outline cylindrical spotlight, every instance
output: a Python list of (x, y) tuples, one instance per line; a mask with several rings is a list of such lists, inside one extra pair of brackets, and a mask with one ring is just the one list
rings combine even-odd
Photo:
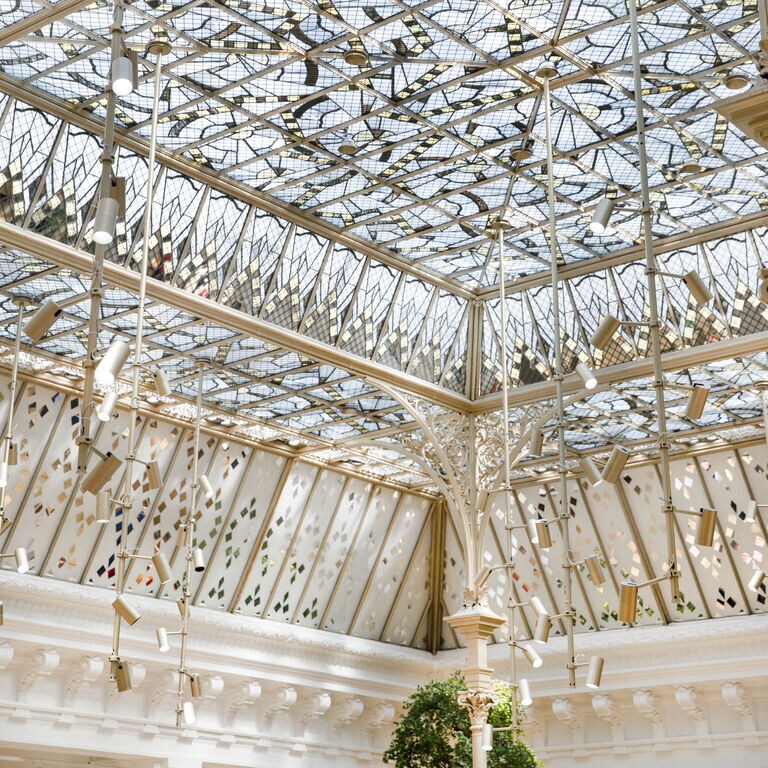
[(153, 379), (153, 384), (158, 395), (164, 397), (171, 395), (171, 389), (169, 381), (164, 371), (158, 367), (154, 367), (151, 372)]
[(616, 200), (611, 198), (603, 197), (596, 207), (589, 225), (589, 229), (595, 234), (599, 235), (604, 233), (608, 227), (611, 216), (615, 208)]
[(710, 389), (700, 384), (695, 384), (691, 390), (685, 412), (685, 416), (690, 419), (697, 420), (701, 418), (704, 408), (706, 404)]
[(113, 601), (112, 605), (116, 612), (130, 625), (135, 624), (141, 617), (139, 613), (130, 605), (122, 594)]
[(536, 456), (542, 455), (544, 437), (543, 432), (539, 429), (534, 428), (531, 433), (528, 451), (529, 455)]
[(104, 485), (114, 474), (121, 464), (121, 461), (115, 456), (108, 451), (103, 459), (99, 456), (94, 466), (86, 475), (81, 482), (81, 490), (89, 492), (95, 495), (101, 490)]
[(133, 80), (134, 70), (133, 63), (127, 56), (120, 56), (112, 60), (111, 77), (111, 81), (112, 89), (116, 96), (123, 97), (131, 94), (134, 87)]
[(4, 461), (0, 461), (0, 488), (6, 487), (8, 483), (8, 463)]
[(196, 719), (194, 706), (191, 701), (185, 701), (183, 705), (183, 719), (185, 724), (190, 725), (194, 724)]
[(597, 379), (593, 371), (585, 364), (580, 362), (576, 367), (576, 372), (583, 382), (586, 389), (591, 390), (597, 386)]
[(591, 656), (589, 662), (587, 672), (586, 687), (593, 689), (598, 689), (600, 686), (604, 663), (604, 658), (597, 656)]
[(170, 566), (166, 556), (162, 551), (159, 551), (152, 556), (152, 562), (162, 585), (172, 580), (173, 576)]
[(8, 457), (8, 466), (14, 466), (18, 464), (18, 444), (15, 442), (11, 442), (9, 446)]
[(529, 645), (520, 645), (519, 647), (526, 658), (532, 666), (534, 668), (539, 668), (543, 664), (543, 660), (533, 647)]
[(493, 727), (490, 723), (486, 723), (483, 725), (482, 736), (482, 749), (485, 751), (491, 751), (493, 748)]
[(205, 569), (205, 561), (203, 551), (199, 547), (195, 547), (192, 551), (193, 562), (194, 566), (194, 570), (197, 572), (203, 572)]
[(695, 544), (699, 546), (709, 547), (713, 546), (713, 540), (717, 518), (717, 514), (716, 510), (709, 508), (700, 508), (700, 517), (696, 532)]
[(26, 549), (21, 547), (15, 549), (14, 556), (18, 573), (27, 573), (30, 569)]
[(29, 319), (24, 326), (24, 330), (28, 337), (34, 341), (39, 341), (50, 328), (63, 311), (54, 301), (48, 300), (39, 307)]
[(578, 462), (581, 470), (592, 486), (595, 486), (603, 482), (603, 478), (594, 461), (590, 457), (585, 457)]
[(96, 511), (95, 522), (103, 525), (109, 523), (111, 515), (111, 490), (100, 490), (96, 498)]
[(619, 445), (615, 445), (603, 469), (602, 474), (603, 480), (614, 485), (617, 481), (627, 462), (629, 457), (629, 451)]
[(586, 557), (584, 561), (589, 577), (596, 587), (601, 587), (605, 580), (599, 557), (596, 554), (591, 556)]
[(185, 615), (186, 605), (186, 601), (184, 597), (182, 597), (177, 600), (177, 607), (180, 615), (183, 620)]
[(156, 637), (159, 650), (164, 653), (168, 651), (169, 649), (168, 635), (166, 629), (163, 627), (161, 627), (156, 630)]
[(619, 605), (619, 620), (624, 623), (633, 624), (636, 618), (637, 607), (638, 587), (636, 583), (624, 581), (620, 584)]
[(118, 200), (110, 196), (100, 197), (97, 207), (93, 228), (93, 240), (100, 245), (109, 245), (113, 240), (115, 233), (119, 205)]
[(533, 640), (541, 644), (545, 644), (548, 642), (551, 625), (549, 617), (541, 614), (537, 616), (535, 627), (534, 636)]
[(758, 504), (756, 500), (750, 499), (747, 504), (745, 508), (745, 518), (744, 518), (746, 522), (754, 522), (756, 519), (758, 511)]
[(122, 369), (128, 359), (130, 352), (130, 346), (120, 339), (114, 339), (99, 363), (95, 370), (94, 375), (96, 383), (104, 387), (108, 387), (114, 384), (115, 379)]
[(712, 299), (712, 295), (708, 287), (698, 273), (694, 271), (690, 271), (683, 276), (683, 280), (691, 295), (698, 306), (704, 306)]
[(759, 569), (755, 570), (748, 584), (749, 590), (753, 592), (757, 592), (760, 588), (764, 581), (766, 577), (765, 572)]
[(129, 666), (128, 662), (118, 661), (116, 665), (115, 675), (118, 692), (123, 692), (131, 690), (132, 686)]
[(548, 616), (548, 611), (539, 597), (534, 595), (530, 599), (530, 605), (538, 615)]
[(603, 349), (611, 340), (621, 325), (620, 321), (615, 317), (611, 315), (607, 315), (603, 319), (590, 339), (590, 343), (597, 349)]
[(100, 421), (105, 422), (111, 421), (119, 395), (117, 391), (113, 390), (108, 390), (103, 397), (102, 402), (97, 410), (97, 416)]
[(214, 490), (209, 480), (205, 474), (201, 474), (199, 477), (199, 482), (205, 497), (209, 499), (214, 496)]
[(190, 694), (192, 698), (200, 698), (201, 694), (200, 680), (198, 672), (189, 674), (189, 678)]
[(533, 702), (528, 681), (524, 677), (518, 680), (518, 691), (520, 698), (520, 704), (523, 706), (531, 706)]
[(160, 488), (161, 480), (158, 461), (151, 461), (146, 464), (147, 470), (147, 480), (150, 489), (156, 489)]
[(553, 543), (550, 532), (549, 527), (547, 522), (543, 520), (533, 520), (533, 527), (536, 532), (536, 538), (538, 545), (541, 549), (546, 549), (551, 548)]

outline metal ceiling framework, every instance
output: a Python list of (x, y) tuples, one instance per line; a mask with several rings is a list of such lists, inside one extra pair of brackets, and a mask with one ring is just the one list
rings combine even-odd
[[(618, 441), (641, 457), (616, 490), (580, 488), (572, 503), (582, 556), (599, 546), (611, 570), (608, 592), (625, 576), (651, 578), (661, 563), (656, 519), (640, 509), (653, 496), (656, 425), (651, 392), (648, 329), (636, 327), (596, 353), (588, 341), (604, 314), (639, 322), (649, 319), (636, 208), (638, 173), (624, 1), (509, 2), (459, 0), (263, 3), (252, 0), (135, 1), (126, 4), (125, 41), (140, 51), (152, 33), (165, 33), (175, 46), (165, 66), (144, 355), (168, 373), (174, 395), (144, 402), (142, 439), (149, 450), (163, 453), (171, 476), (135, 523), (145, 544), (168, 540), (183, 514), (184, 453), (198, 361), (206, 361), (205, 404), (212, 427), (205, 454), (224, 485), (201, 523), (216, 563), (194, 594), (197, 603), (423, 647), (453, 647), (457, 641), (447, 628), (439, 639), (439, 612), (457, 609), (462, 593), (462, 548), (454, 521), (434, 506), (435, 478), (397, 452), (403, 435), (419, 429), (400, 397), (425, 398), (439, 414), (491, 414), (499, 407), (500, 341), (497, 262), (486, 231), (489, 216), (508, 207), (514, 226), (506, 233), (508, 345), (513, 409), (553, 397), (551, 295), (540, 90), (533, 75), (545, 60), (556, 62), (560, 75), (552, 82), (558, 234), (562, 263), (564, 370), (584, 361), (598, 371), (599, 389), (568, 405), (566, 434), (573, 466), (580, 455), (602, 456)], [(763, 611), (764, 592), (751, 601), (741, 588), (746, 568), (762, 563), (763, 521), (744, 524), (742, 506), (766, 476), (766, 457), (755, 447), (763, 407), (755, 385), (766, 379), (768, 308), (756, 292), (757, 272), (768, 263), (766, 152), (712, 110), (730, 71), (752, 72), (759, 33), (756, 3), (727, 0), (697, 6), (680, 0), (662, 0), (640, 8), (655, 247), (661, 269), (678, 274), (696, 269), (713, 289), (714, 302), (699, 308), (676, 279), (664, 280), (660, 307), (677, 489), (686, 507), (702, 495), (726, 505), (714, 556), (686, 552), (685, 618)], [(17, 0), (0, 38), (0, 337), (13, 338), (10, 298), (54, 299), (66, 308), (52, 335), (23, 353), (28, 379), (22, 398), (45, 392), (61, 441), (46, 432), (43, 452), (25, 457), (32, 482), (16, 501), (20, 518), (3, 544), (26, 542), (44, 575), (108, 585), (114, 542), (95, 530), (82, 496), (68, 484), (65, 499), (42, 503), (54, 471), (68, 464), (66, 410), (78, 397), (88, 318), (93, 219), (99, 178), (111, 5), (101, 0)], [(148, 67), (140, 58), (140, 88), (118, 102), (117, 172), (127, 178), (126, 215), (107, 254), (100, 347), (114, 335), (132, 338), (149, 122)], [(514, 470), (517, 510), (549, 515), (556, 507), (548, 416), (543, 451), (520, 459)], [(521, 539), (520, 590), (546, 592), (557, 613), (558, 550), (540, 552)], [(596, 597), (579, 584), (578, 625), (585, 630), (615, 626), (615, 593)], [(612, 229), (600, 238), (586, 228), (593, 207), (606, 191), (620, 200)], [(698, 382), (712, 391), (702, 420), (685, 418), (685, 389)], [(503, 522), (493, 500), (485, 561), (500, 561)], [(648, 623), (673, 619), (656, 591), (644, 611)], [(265, 471), (273, 488), (257, 502), (244, 489), (261, 482)], [(360, 68), (345, 61), (345, 51), (361, 46), (369, 62)], [(31, 431), (53, 423), (28, 401)], [(156, 593), (145, 572), (133, 574), (133, 590)], [(115, 449), (123, 439), (117, 421), (101, 431)], [(326, 527), (317, 526), (310, 509), (334, 509)], [(372, 515), (381, 494), (390, 494), (394, 509)], [(444, 549), (449, 567), (436, 579), (435, 553)], [(48, 392), (39, 376), (50, 375), (66, 394)], [(352, 156), (339, 151), (343, 139), (361, 147)], [(226, 443), (240, 453), (237, 473)], [(691, 158), (700, 165), (692, 174), (681, 169)]]

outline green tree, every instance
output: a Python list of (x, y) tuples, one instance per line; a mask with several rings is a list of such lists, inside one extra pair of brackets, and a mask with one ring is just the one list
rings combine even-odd
[[(403, 715), (396, 724), (393, 738), (383, 757), (385, 762), (394, 764), (395, 768), (471, 768), (472, 763), (469, 713), (457, 701), (458, 694), (467, 688), (460, 673), (455, 673), (445, 681), (433, 681), (421, 687), (405, 701)], [(488, 768), (537, 768), (539, 764), (531, 750), (521, 741), (513, 742), (510, 731), (494, 733), (494, 749), (488, 753)], [(507, 727), (512, 721), (511, 689), (508, 685), (495, 681), (493, 686), (500, 699), (490, 712), (489, 721), (495, 727)]]

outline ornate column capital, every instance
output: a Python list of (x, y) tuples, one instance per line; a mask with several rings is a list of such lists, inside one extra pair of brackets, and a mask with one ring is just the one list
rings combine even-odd
[(489, 710), (498, 702), (498, 695), (492, 691), (484, 689), (469, 689), (458, 694), (457, 701), (461, 707), (468, 710), (473, 728), (481, 728), (487, 722)]

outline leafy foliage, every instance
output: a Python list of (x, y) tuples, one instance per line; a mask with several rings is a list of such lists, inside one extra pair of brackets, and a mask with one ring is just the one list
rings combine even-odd
[[(455, 673), (445, 681), (433, 681), (420, 688), (405, 701), (403, 715), (396, 725), (392, 741), (383, 757), (385, 762), (394, 764), (395, 768), (471, 768), (472, 760), (469, 713), (458, 704), (457, 695), (466, 688), (462, 675)], [(519, 740), (514, 744), (509, 731), (494, 733), (494, 749), (488, 753), (488, 768), (536, 768), (540, 764), (527, 746)], [(489, 720), (494, 727), (507, 727), (512, 721), (511, 688), (504, 683), (494, 682), (494, 689), (499, 696), (499, 703), (490, 711)]]

